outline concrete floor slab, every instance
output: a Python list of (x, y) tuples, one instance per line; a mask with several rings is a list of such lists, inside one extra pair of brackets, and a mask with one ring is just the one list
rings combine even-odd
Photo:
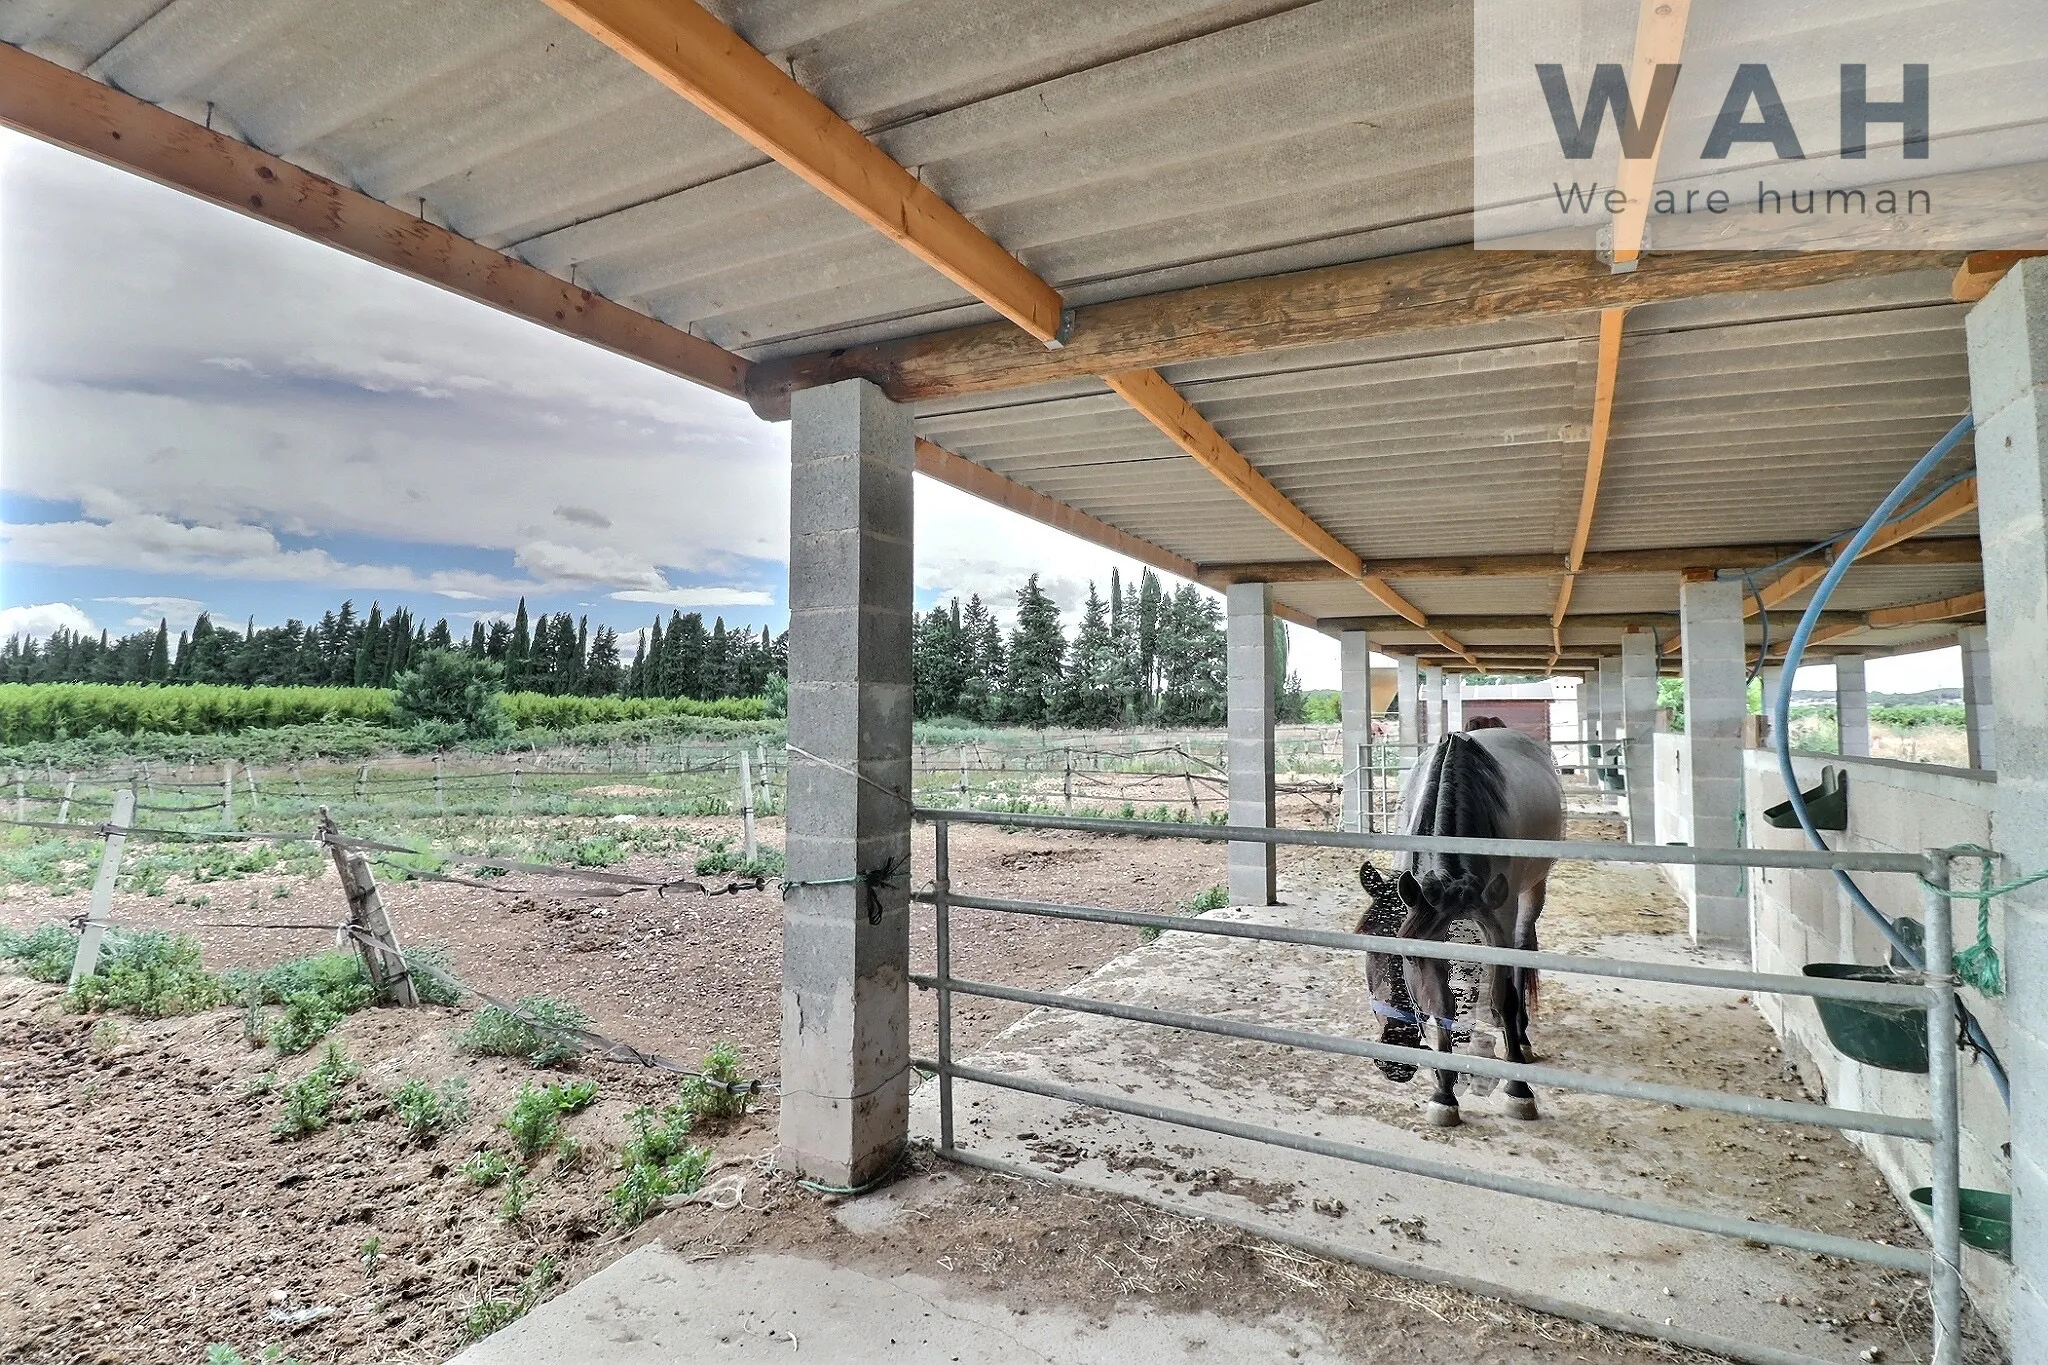
[(886, 1277), (793, 1255), (746, 1255), (691, 1261), (654, 1244), (642, 1247), (457, 1357), (452, 1365), (691, 1365), (701, 1362), (777, 1362), (819, 1360), (859, 1365), (987, 1365), (1040, 1361), (1045, 1365), (1167, 1365), (1266, 1360), (1335, 1365), (1341, 1360), (1312, 1327), (1278, 1320), (1265, 1323), (1230, 1322), (1209, 1314), (1159, 1312), (1140, 1305), (1108, 1305), (1100, 1315), (1049, 1302), (1026, 1313), (917, 1275)]

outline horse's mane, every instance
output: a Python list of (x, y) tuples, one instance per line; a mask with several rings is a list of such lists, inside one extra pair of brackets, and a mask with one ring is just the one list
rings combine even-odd
[[(1505, 774), (1497, 758), (1486, 747), (1464, 733), (1450, 733), (1438, 742), (1429, 758), (1430, 765), (1408, 825), (1410, 834), (1471, 838), (1500, 838), (1507, 832), (1508, 814), (1505, 793)], [(1446, 890), (1460, 883), (1482, 884), (1490, 870), (1486, 856), (1455, 853), (1415, 854), (1413, 867), (1419, 878), (1435, 878)]]

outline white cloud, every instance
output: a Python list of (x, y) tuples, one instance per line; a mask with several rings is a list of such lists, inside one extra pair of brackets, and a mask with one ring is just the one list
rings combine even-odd
[(546, 541), (538, 541), (520, 547), (515, 553), (514, 562), (543, 581), (562, 585), (626, 588), (660, 591), (668, 587), (666, 579), (654, 565), (629, 553), (605, 548), (588, 549)]
[(611, 593), (613, 600), (624, 602), (648, 603), (686, 609), (773, 605), (773, 595), (768, 591), (715, 586), (685, 587), (654, 590), (628, 590)]
[(8, 607), (0, 610), (0, 638), (21, 635), (43, 640), (59, 628), (96, 636), (102, 628), (76, 606), (66, 601), (42, 604)]
[(175, 631), (188, 630), (205, 604), (197, 600), (176, 596), (117, 596), (97, 598), (98, 601), (125, 605), (137, 609), (124, 623), (124, 629), (133, 630), (155, 626), (161, 621), (168, 622), (169, 629)]

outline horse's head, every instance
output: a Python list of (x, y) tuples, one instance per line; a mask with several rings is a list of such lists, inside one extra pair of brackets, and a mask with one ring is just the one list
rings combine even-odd
[(1508, 902), (1511, 888), (1506, 877), (1498, 872), (1487, 878), (1473, 871), (1450, 872), (1439, 868), (1428, 868), (1420, 876), (1404, 871), (1394, 883), (1399, 902), (1409, 910), (1426, 912), (1442, 920), (1497, 911)]
[(1382, 874), (1369, 859), (1361, 863), (1358, 879), (1369, 898), (1369, 905), (1360, 916), (1354, 932), (1392, 936), (1396, 932), (1403, 916), (1403, 908), (1396, 882)]

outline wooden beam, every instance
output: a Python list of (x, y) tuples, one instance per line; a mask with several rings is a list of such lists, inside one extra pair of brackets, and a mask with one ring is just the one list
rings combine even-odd
[(2019, 261), (2048, 254), (2039, 250), (2002, 250), (1970, 253), (1958, 268), (1951, 286), (1952, 299), (1960, 303), (1971, 303), (1981, 300)]
[(1080, 511), (920, 437), (915, 444), (916, 471), (937, 481), (1163, 571), (1192, 581), (1198, 579), (1199, 565)]
[[(1428, 628), (1416, 627), (1385, 616), (1326, 616), (1319, 619), (1325, 630), (1360, 629), (1388, 634), (1390, 638), (1411, 637), (1431, 629), (1441, 629), (1460, 636), (1498, 632), (1527, 632), (1541, 639), (1521, 642), (1534, 646), (1550, 636), (1551, 622), (1546, 614), (1445, 614), (1430, 617)], [(1675, 610), (1668, 612), (1621, 612), (1574, 614), (1563, 623), (1564, 631), (1597, 630), (1625, 631), (1632, 627), (1678, 630), (1679, 615)], [(1824, 623), (1851, 623), (1861, 626), (1865, 618), (1862, 612), (1825, 611), (1821, 618)], [(1483, 643), (1472, 643), (1475, 648), (1488, 647)]]
[(749, 362), (716, 346), (398, 209), (12, 46), (0, 43), (0, 124), (326, 245), (728, 395), (742, 395)]
[[(1973, 475), (1962, 480), (1913, 514), (1881, 528), (1858, 558), (1858, 563), (1977, 509), (1977, 480)], [(1773, 608), (1815, 585), (1826, 575), (1833, 560), (1847, 550), (1851, 537), (1846, 537), (1832, 544), (1822, 557), (1797, 564), (1761, 588), (1757, 594), (1745, 596), (1745, 615), (1756, 615), (1759, 596), (1765, 609)]]
[[(1596, 510), (1610, 431), (1625, 313), (1625, 309), (1609, 308), (1600, 314), (1596, 361), (1595, 388), (1581, 501), (1558, 595), (1551, 616), (1553, 624), (1561, 622), (1568, 612), (1576, 577), (1584, 562)], [(1640, 240), (1641, 222), (1636, 222), (1636, 236)]]
[(1325, 530), (1259, 472), (1169, 383), (1153, 369), (1106, 374), (1104, 382), (1171, 440), (1273, 524), (1326, 561), (1399, 616), (1418, 627), (1429, 627), (1429, 618), (1378, 575), (1368, 572), (1359, 556)]
[(1875, 628), (1903, 626), (1980, 614), (1986, 611), (1986, 595), (1982, 590), (1941, 599), (1873, 610), (1866, 615), (1866, 625)]
[(1061, 332), (1063, 304), (1059, 293), (741, 37), (693, 0), (546, 0), (553, 9), (1009, 319), (1039, 343), (1053, 342)]
[[(1713, 570), (1754, 568), (1774, 562), (1807, 548), (1807, 543), (1767, 543), (1712, 547), (1588, 552), (1581, 566), (1579, 576), (1678, 573), (1690, 568)], [(1367, 562), (1367, 569), (1391, 581), (1479, 578), (1553, 577), (1564, 571), (1564, 558), (1556, 554), (1489, 555), (1374, 559)], [(1238, 582), (1308, 583), (1350, 581), (1347, 575), (1325, 561), (1214, 562), (1200, 567), (1199, 581), (1215, 588)], [(1981, 562), (1981, 547), (1975, 535), (1918, 539), (1869, 554), (1858, 562), (1876, 565), (1972, 564)]]
[(1964, 260), (1960, 252), (1675, 252), (1646, 256), (1633, 273), (1614, 274), (1606, 264), (1580, 253), (1476, 251), (1468, 247), (1451, 247), (1281, 275), (1257, 277), (1076, 308), (1064, 348), (1052, 352), (1001, 324), (990, 324), (756, 363), (750, 377), (749, 399), (764, 418), (786, 419), (790, 391), (853, 377), (868, 378), (901, 401), (1000, 391), (1124, 370), (1455, 328), (1504, 319), (1550, 316), (1730, 294), (1758, 293), (1926, 270), (1952, 270)]

